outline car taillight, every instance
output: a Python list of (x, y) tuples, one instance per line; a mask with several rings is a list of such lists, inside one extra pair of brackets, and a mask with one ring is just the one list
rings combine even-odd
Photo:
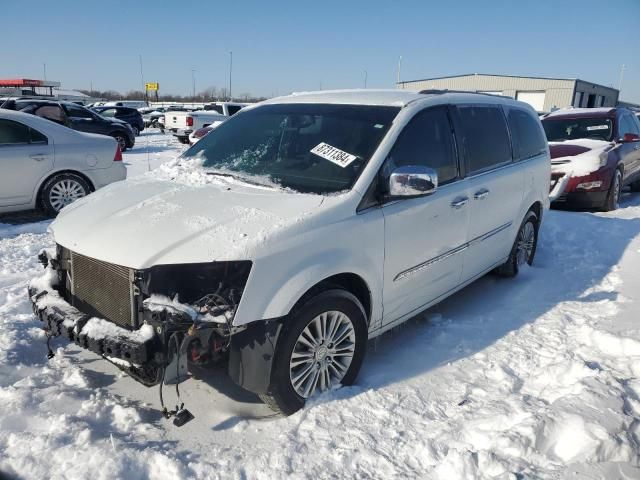
[(191, 116), (187, 116), (186, 119), (186, 125), (191, 127), (192, 125), (193, 127), (193, 118)]
[(203, 137), (212, 130), (208, 127), (204, 127), (204, 128), (199, 129), (192, 135), (196, 138), (200, 138)]
[(114, 161), (123, 161), (122, 152), (119, 145), (117, 145), (116, 154), (115, 152)]

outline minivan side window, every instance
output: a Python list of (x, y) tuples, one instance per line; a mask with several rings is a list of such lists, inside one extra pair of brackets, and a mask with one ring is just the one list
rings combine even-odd
[(538, 155), (545, 151), (547, 143), (546, 138), (543, 134), (537, 119), (525, 111), (515, 108), (510, 108), (507, 118), (512, 137), (514, 152), (514, 160), (524, 160)]
[(241, 106), (233, 105), (228, 105), (227, 107), (229, 115), (230, 116), (234, 115), (236, 113), (242, 108)]
[(455, 130), (465, 148), (468, 165), (468, 170), (470, 174), (484, 171), (511, 161), (511, 147), (505, 118), (501, 107), (492, 105), (466, 105), (457, 107), (461, 131)]
[(396, 167), (411, 165), (416, 165), (430, 167), (438, 172), (438, 184), (443, 184), (451, 181), (458, 177), (458, 164), (453, 142), (452, 131), (448, 116), (446, 107), (436, 107), (419, 112), (404, 128), (396, 142), (388, 158), (387, 171), (391, 171)]

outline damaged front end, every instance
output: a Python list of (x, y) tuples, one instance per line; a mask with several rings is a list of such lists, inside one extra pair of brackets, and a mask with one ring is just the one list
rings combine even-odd
[(232, 323), (252, 266), (250, 261), (217, 262), (198, 264), (161, 265), (141, 270), (135, 270), (86, 257), (59, 246), (55, 249), (44, 250), (39, 257), (45, 268), (44, 274), (30, 282), (29, 293), (34, 312), (43, 322), (48, 337), (63, 336), (84, 348), (99, 354), (146, 386), (178, 383), (188, 378), (188, 364), (205, 364), (223, 359), (229, 351), (232, 335), (243, 328), (233, 327)]

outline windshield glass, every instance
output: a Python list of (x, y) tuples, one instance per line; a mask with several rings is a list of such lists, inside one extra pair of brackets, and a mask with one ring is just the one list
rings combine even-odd
[(612, 123), (609, 118), (574, 118), (570, 119), (562, 118), (556, 119), (552, 118), (544, 119), (542, 122), (548, 142), (556, 142), (577, 139), (591, 139), (611, 141), (612, 137)]
[(244, 111), (219, 126), (183, 154), (184, 158), (197, 157), (203, 159), (203, 166), (211, 170), (242, 177), (263, 177), (267, 180), (303, 193), (331, 193), (351, 188), (382, 139), (399, 111), (398, 107), (318, 104), (280, 104), (263, 106)]

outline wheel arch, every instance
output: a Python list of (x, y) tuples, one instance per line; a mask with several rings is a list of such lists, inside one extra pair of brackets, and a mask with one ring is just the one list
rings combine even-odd
[(372, 314), (372, 299), (371, 290), (368, 284), (360, 275), (350, 272), (345, 272), (331, 275), (318, 282), (309, 288), (297, 299), (292, 308), (290, 313), (295, 311), (311, 298), (321, 292), (336, 288), (342, 289), (352, 294), (359, 300), (363, 307), (366, 315), (367, 325), (370, 325)]

